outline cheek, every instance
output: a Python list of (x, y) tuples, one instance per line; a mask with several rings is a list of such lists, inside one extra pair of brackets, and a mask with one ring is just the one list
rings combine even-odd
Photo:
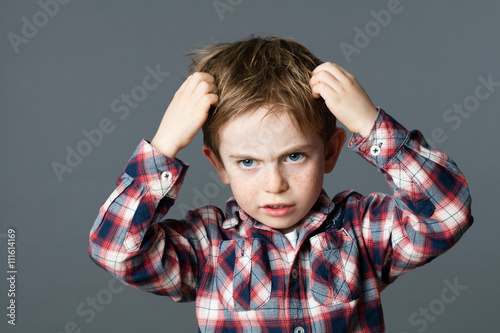
[(308, 193), (316, 191), (318, 187), (322, 187), (322, 174), (317, 174), (319, 173), (312, 171), (307, 172), (303, 172), (299, 175), (296, 175), (292, 177), (293, 182), (296, 187), (305, 193)]
[(318, 188), (322, 188), (323, 182), (323, 178), (324, 174), (320, 166), (315, 164), (308, 168), (305, 168), (297, 172), (294, 172), (290, 178), (292, 182), (296, 187), (302, 191), (310, 193), (311, 192), (317, 192)]
[(255, 200), (257, 192), (258, 186), (256, 179), (251, 179), (242, 175), (233, 175), (233, 176), (230, 182), (232, 192), (236, 199), (240, 205), (246, 203), (244, 202), (249, 202)]

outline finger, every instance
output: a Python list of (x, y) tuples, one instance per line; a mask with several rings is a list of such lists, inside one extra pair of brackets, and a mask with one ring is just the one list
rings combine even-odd
[(219, 96), (216, 94), (208, 94), (207, 97), (208, 102), (210, 105), (217, 106), (219, 101)]
[(335, 64), (332, 64), (336, 67), (347, 77), (349, 78), (353, 78), (353, 75), (345, 69), (339, 65)]
[(312, 88), (313, 97), (316, 98), (320, 97), (320, 96), (326, 101), (337, 95), (337, 92), (333, 89), (327, 84), (323, 82), (320, 82), (315, 84)]
[(195, 72), (196, 75), (199, 79), (200, 80), (206, 81), (211, 83), (215, 83), (215, 78), (211, 74), (204, 72)]
[(311, 84), (316, 84), (321, 82), (325, 83), (331, 87), (331, 88), (337, 92), (341, 92), (343, 90), (342, 87), (342, 82), (341, 82), (334, 76), (329, 72), (324, 70), (320, 71), (314, 75), (311, 79)]
[(315, 86), (319, 83), (320, 83), (319, 79), (315, 76), (312, 76), (309, 82), (309, 83), (312, 93), (313, 98), (319, 98), (320, 96), (320, 95), (315, 88)]
[(329, 62), (325, 62), (319, 65), (313, 70), (312, 75), (313, 75), (320, 71), (325, 70), (329, 70), (329, 68), (332, 68), (336, 65), (333, 63)]
[(217, 106), (218, 104), (219, 99), (217, 95), (215, 94), (208, 94), (203, 96), (202, 96), (194, 105), (191, 116), (193, 119), (197, 119), (200, 117), (205, 121), (208, 114), (211, 106)]
[(194, 92), (199, 84), (202, 82), (215, 83), (215, 78), (211, 75), (207, 73), (201, 72), (196, 72), (194, 73), (188, 77), (186, 84), (185, 91), (189, 93), (190, 92)]
[(204, 95), (211, 94), (217, 94), (218, 90), (217, 86), (213, 83), (212, 83), (205, 81), (200, 81), (192, 95), (193, 99), (196, 100), (202, 99)]
[(345, 73), (348, 71), (346, 71), (339, 66), (333, 63), (329, 62), (325, 62), (320, 65), (313, 70), (312, 75), (316, 75), (318, 73), (322, 71), (326, 71), (330, 73), (334, 76), (340, 81), (342, 81), (347, 78), (350, 77)]

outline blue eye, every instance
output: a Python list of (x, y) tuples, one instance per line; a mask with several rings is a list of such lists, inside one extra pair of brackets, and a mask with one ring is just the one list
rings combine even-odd
[(303, 159), (304, 157), (304, 155), (300, 153), (290, 153), (292, 154), (288, 154), (286, 159), (289, 161), (293, 162), (297, 162)]
[(254, 166), (255, 166), (255, 160), (249, 159), (244, 159), (246, 160), (242, 160), (238, 162), (239, 164), (245, 168), (250, 168)]

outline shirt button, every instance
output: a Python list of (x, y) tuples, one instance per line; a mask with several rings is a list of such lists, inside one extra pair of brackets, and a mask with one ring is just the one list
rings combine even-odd
[(380, 154), (381, 150), (381, 148), (377, 145), (373, 145), (370, 150), (371, 155), (374, 156), (378, 156)]
[(297, 328), (296, 326), (293, 332), (296, 333), (305, 333), (305, 329), (303, 327), (299, 326)]
[(293, 279), (297, 279), (298, 277), (298, 270), (295, 268), (293, 268), (291, 273), (292, 275), (292, 277)]
[(162, 172), (161, 176), (162, 180), (168, 180), (170, 179), (172, 175), (171, 172), (167, 171), (163, 171), (165, 172)]

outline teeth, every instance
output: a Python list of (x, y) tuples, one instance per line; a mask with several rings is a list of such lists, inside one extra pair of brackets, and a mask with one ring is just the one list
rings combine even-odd
[(277, 206), (269, 206), (270, 208), (275, 209), (280, 209), (285, 207), (287, 206), (281, 205)]

